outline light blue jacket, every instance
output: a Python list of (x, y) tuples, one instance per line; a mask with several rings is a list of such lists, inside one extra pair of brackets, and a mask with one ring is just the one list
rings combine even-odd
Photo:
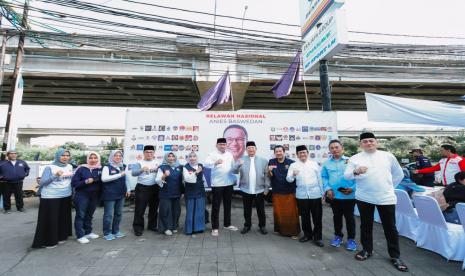
[[(355, 180), (348, 180), (344, 179), (344, 172), (348, 162), (349, 158), (343, 155), (340, 159), (336, 160), (332, 158), (329, 159), (323, 164), (321, 173), (323, 185), (325, 191), (332, 190), (334, 194), (334, 198), (339, 199), (355, 199)], [(348, 195), (344, 194), (337, 189), (339, 188), (352, 188), (353, 192)]]

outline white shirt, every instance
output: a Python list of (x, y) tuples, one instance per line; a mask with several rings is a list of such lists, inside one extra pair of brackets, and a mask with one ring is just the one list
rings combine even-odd
[[(404, 176), (402, 169), (394, 156), (388, 152), (377, 150), (372, 153), (362, 152), (355, 155), (350, 158), (344, 174), (344, 179), (355, 179), (356, 185), (355, 197), (358, 200), (377, 205), (394, 205), (398, 202), (393, 188), (400, 183)], [(369, 168), (366, 173), (359, 175), (354, 175), (354, 170), (362, 166)]]
[[(296, 179), (296, 198), (301, 199), (314, 199), (321, 198), (323, 194), (323, 188), (321, 178), (320, 168), (318, 164), (314, 161), (308, 159), (304, 162), (298, 160), (290, 165), (289, 168), (286, 179), (288, 182), (292, 182)], [(298, 173), (295, 177), (293, 174), (294, 170), (298, 170)]]
[(250, 161), (249, 180), (249, 193), (252, 194), (256, 194), (256, 176), (255, 161), (255, 157), (250, 157)]
[[(211, 187), (218, 187), (227, 186), (235, 184), (236, 178), (232, 173), (232, 169), (234, 162), (233, 156), (230, 152), (226, 151), (222, 154), (220, 151), (211, 152), (207, 157), (204, 166), (211, 169)], [(215, 165), (215, 162), (221, 159), (223, 163)]]

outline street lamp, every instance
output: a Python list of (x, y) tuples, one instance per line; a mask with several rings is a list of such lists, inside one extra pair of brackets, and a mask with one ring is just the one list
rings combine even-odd
[(241, 36), (243, 39), (243, 37), (244, 21), (247, 9), (248, 9), (248, 5), (245, 5), (244, 7), (243, 18), (242, 16), (241, 31)]

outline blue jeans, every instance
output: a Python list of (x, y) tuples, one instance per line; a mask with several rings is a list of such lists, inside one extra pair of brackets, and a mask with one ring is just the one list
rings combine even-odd
[(92, 223), (93, 215), (96, 209), (99, 199), (98, 192), (77, 192), (74, 196), (74, 203), (76, 212), (74, 224), (75, 230), (76, 235), (78, 239), (92, 232)]
[(122, 217), (122, 213), (124, 202), (124, 198), (121, 198), (121, 199), (109, 201), (104, 201), (104, 205), (103, 226), (103, 232), (105, 236), (111, 234), (116, 234), (119, 232), (119, 228)]
[(456, 208), (452, 208), (452, 209), (444, 211), (443, 212), (444, 217), (446, 221), (447, 222), (457, 224), (461, 224), (461, 222), (457, 211)]

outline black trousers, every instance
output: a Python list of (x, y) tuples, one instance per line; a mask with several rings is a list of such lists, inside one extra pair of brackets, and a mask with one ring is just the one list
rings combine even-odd
[[(318, 240), (322, 240), (322, 206), (321, 197), (316, 199), (297, 199), (297, 203), (300, 217), (301, 217), (301, 223), (303, 232), (305, 236), (316, 241)], [(313, 230), (312, 227), (312, 219), (313, 221)]]
[(220, 187), (212, 187), (212, 212), (211, 217), (212, 229), (219, 229), (219, 214), (221, 203), (223, 200), (224, 223), (224, 227), (227, 227), (231, 225), (231, 203), (233, 192), (233, 184), (228, 186)]
[(375, 206), (378, 211), (382, 224), (385, 236), (387, 242), (388, 252), (391, 258), (399, 258), (400, 254), (398, 236), (398, 232), (396, 227), (395, 212), (395, 205), (376, 205), (361, 201), (357, 201), (357, 205), (360, 213), (361, 225), (361, 242), (364, 250), (369, 252), (373, 252), (373, 228), (374, 214)]
[(266, 223), (266, 220), (264, 204), (264, 195), (263, 193), (257, 194), (249, 194), (242, 192), (243, 206), (244, 217), (245, 221), (244, 226), (247, 227), (251, 227), (252, 223), (251, 222), (252, 210), (253, 204), (255, 201), (255, 205), (257, 214), (259, 221), (259, 227), (265, 227)]
[(134, 231), (138, 232), (142, 232), (144, 228), (144, 216), (147, 205), (149, 206), (148, 219), (147, 229), (155, 231), (157, 230), (158, 209), (159, 201), (159, 186), (155, 184), (155, 185), (148, 186), (140, 184), (137, 184), (135, 188), (135, 207), (133, 223), (133, 227)]
[(11, 194), (13, 193), (15, 198), (16, 208), (17, 210), (21, 210), (24, 206), (23, 199), (23, 181), (19, 182), (4, 182), (1, 184), (3, 187), (2, 191), (3, 201), (3, 206), (4, 210), (10, 210), (11, 208)]
[(345, 219), (348, 239), (354, 239), (356, 232), (354, 214), (354, 208), (356, 203), (356, 199), (332, 199), (331, 206), (333, 213), (334, 232), (336, 236), (343, 237), (342, 229), (343, 227), (343, 216)]
[(36, 230), (33, 243), (32, 248), (38, 248), (57, 245), (59, 241), (63, 241), (68, 239), (68, 237), (72, 235), (72, 225), (71, 202), (71, 197), (64, 198), (40, 198), (40, 200)]

